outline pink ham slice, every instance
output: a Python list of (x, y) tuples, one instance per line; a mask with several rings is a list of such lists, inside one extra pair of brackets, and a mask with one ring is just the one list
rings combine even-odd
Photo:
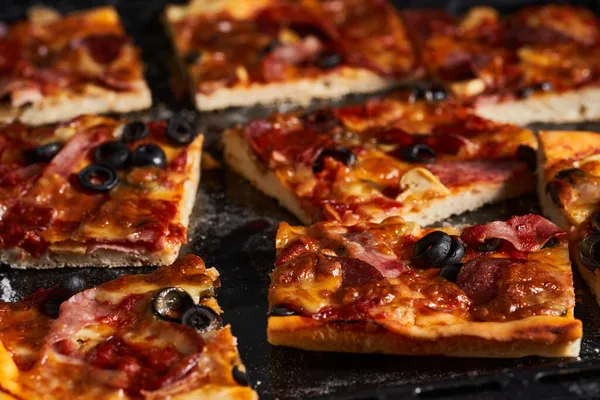
[(79, 162), (86, 157), (89, 151), (108, 138), (110, 132), (100, 129), (93, 132), (83, 131), (76, 134), (60, 151), (46, 168), (44, 175), (56, 174), (63, 177), (67, 177), (68, 175)]
[(468, 245), (476, 246), (483, 243), (488, 239), (504, 239), (511, 243), (517, 250), (527, 252), (532, 252), (540, 250), (550, 239), (564, 235), (565, 231), (541, 216), (533, 214), (519, 216), (515, 216), (511, 218), (506, 222), (498, 221), (482, 225), (476, 225), (465, 230), (462, 235), (463, 241)]

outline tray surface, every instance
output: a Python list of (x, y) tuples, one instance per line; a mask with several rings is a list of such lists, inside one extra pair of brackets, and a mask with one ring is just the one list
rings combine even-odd
[[(266, 340), (267, 289), (275, 255), (274, 238), (280, 220), (299, 225), (298, 220), (272, 200), (261, 194), (246, 181), (220, 164), (221, 168), (203, 172), (191, 222), (189, 243), (182, 251), (200, 254), (208, 265), (220, 270), (222, 286), (217, 295), (228, 322), (238, 338), (240, 352), (255, 388), (263, 399), (307, 398), (311, 397), (374, 399), (405, 397), (483, 398), (527, 397), (564, 398), (600, 396), (600, 351), (600, 309), (580, 277), (575, 275), (577, 304), (575, 314), (585, 325), (580, 359), (547, 359), (535, 357), (514, 360), (490, 359), (454, 359), (450, 358), (318, 353), (270, 346)], [(205, 150), (221, 161), (219, 138), (221, 129), (267, 113), (272, 109), (261, 107), (200, 115), (192, 111), (189, 101), (174, 99), (168, 84), (172, 53), (158, 19), (165, 3), (159, 0), (70, 1), (47, 2), (63, 12), (105, 4), (116, 5), (128, 31), (142, 48), (155, 105), (150, 111), (136, 114), (135, 118), (165, 118), (175, 111), (182, 111), (196, 119), (205, 135)], [(76, 272), (93, 285), (112, 279), (122, 274), (148, 272), (153, 268), (75, 269), (40, 271), (19, 271), (0, 265), (0, 300), (15, 301), (41, 287), (49, 287)], [(535, 196), (531, 195), (449, 219), (445, 222), (460, 224), (479, 223), (539, 210)], [(36, 2), (4, 0), (0, 20), (11, 21), (24, 16), (27, 7)], [(600, 123), (556, 126), (538, 125), (533, 129), (554, 128), (584, 129), (600, 131)], [(470, 1), (449, 1), (448, 8), (459, 11), (478, 3)], [(403, 6), (439, 6), (443, 1), (402, 1)], [(494, 1), (492, 5), (513, 9), (530, 1)], [(588, 2), (596, 12), (600, 6), (595, 2)], [(343, 102), (360, 102), (361, 98), (350, 98)]]

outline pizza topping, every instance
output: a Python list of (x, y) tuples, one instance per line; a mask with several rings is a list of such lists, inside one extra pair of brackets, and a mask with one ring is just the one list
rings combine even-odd
[(406, 161), (410, 162), (419, 163), (430, 163), (435, 161), (436, 155), (435, 151), (429, 146), (425, 144), (419, 143), (415, 143), (415, 144), (404, 147), (400, 149), (399, 153), (401, 158)]
[(462, 264), (455, 264), (451, 265), (448, 265), (444, 266), (440, 269), (439, 276), (451, 282), (455, 282), (461, 269), (462, 269)]
[(232, 370), (232, 375), (234, 379), (239, 385), (244, 386), (249, 386), (249, 381), (247, 375), (244, 371), (242, 371), (238, 365), (235, 365)]
[(326, 158), (332, 158), (340, 162), (346, 166), (351, 166), (355, 164), (357, 158), (355, 154), (347, 148), (341, 147), (335, 148), (327, 148), (322, 150), (319, 154), (315, 160), (313, 164), (313, 172), (317, 173), (321, 172), (324, 168)]
[(414, 244), (413, 261), (418, 267), (423, 269), (436, 268), (440, 268), (444, 266), (460, 263), (465, 253), (464, 247), (459, 238), (447, 234), (441, 231), (435, 231), (428, 234)]
[(518, 93), (517, 93), (520, 98), (527, 98), (538, 92), (547, 92), (551, 91), (554, 87), (551, 82), (542, 82), (532, 85), (519, 89)]
[(167, 121), (166, 136), (170, 141), (177, 145), (187, 145), (191, 143), (196, 137), (196, 131), (193, 124), (186, 119), (180, 116), (174, 116)]
[(302, 119), (306, 127), (311, 130), (318, 133), (328, 133), (340, 124), (340, 122), (336, 115), (330, 108), (319, 109), (319, 110), (306, 113), (301, 116), (301, 120)]
[(190, 295), (183, 289), (176, 287), (170, 287), (168, 288), (163, 288), (155, 293), (152, 300), (152, 308), (155, 315), (159, 318), (168, 321), (181, 321), (183, 313), (194, 306), (194, 302)]
[(282, 316), (280, 317), (286, 316), (290, 316), (298, 314), (294, 311), (286, 307), (282, 306), (272, 306), (270, 309), (269, 315), (272, 316)]
[(497, 296), (498, 292), (498, 281), (503, 268), (507, 268), (513, 261), (508, 259), (498, 258), (478, 257), (469, 261), (463, 265), (457, 277), (456, 283), (469, 297), (474, 304), (477, 305), (485, 303)]
[(133, 122), (124, 126), (121, 138), (122, 141), (126, 143), (137, 141), (145, 138), (149, 135), (149, 130), (146, 124), (142, 122)]
[(323, 54), (317, 59), (316, 64), (319, 67), (326, 70), (332, 69), (338, 66), (342, 62), (342, 58), (340, 54), (336, 52), (332, 51)]
[(495, 252), (502, 246), (503, 242), (503, 240), (498, 238), (491, 238), (487, 239), (477, 247), (477, 251), (486, 253)]
[(518, 145), (516, 156), (518, 160), (523, 162), (527, 165), (529, 170), (535, 172), (537, 167), (537, 154), (535, 150), (531, 146), (525, 145)]
[(579, 246), (579, 253), (580, 259), (583, 265), (590, 270), (594, 271), (595, 269), (600, 268), (600, 233), (593, 233), (582, 240)]
[(532, 252), (540, 250), (548, 240), (555, 237), (559, 237), (563, 235), (564, 231), (548, 220), (538, 215), (530, 214), (522, 216), (514, 216), (505, 222), (499, 221), (494, 222), (483, 225), (476, 225), (465, 230), (462, 235), (463, 241), (469, 246), (473, 246), (477, 247), (482, 244), (488, 239), (503, 239), (511, 243), (517, 250), (525, 252)]
[(434, 83), (428, 84), (423, 83), (413, 87), (411, 97), (413, 101), (425, 100), (429, 102), (438, 102), (446, 100), (449, 98), (449, 93), (443, 85)]
[(123, 47), (128, 41), (125, 36), (114, 34), (95, 34), (97, 35), (92, 35), (85, 38), (72, 44), (72, 47), (75, 48), (80, 45), (88, 48), (91, 56), (98, 64), (111, 64), (118, 58), (121, 53)]
[(167, 160), (164, 152), (161, 147), (151, 143), (147, 143), (139, 146), (133, 151), (131, 159), (134, 166), (139, 167), (148, 167), (165, 168)]
[(109, 141), (101, 144), (102, 145), (97, 146), (94, 152), (94, 161), (99, 164), (103, 164), (111, 166), (117, 169), (122, 169), (127, 167), (131, 157), (131, 153), (128, 147), (120, 141)]
[(202, 305), (194, 305), (194, 306), (186, 310), (181, 317), (181, 323), (194, 329), (200, 333), (208, 333), (220, 329), (223, 325), (221, 317), (212, 308)]
[(119, 178), (116, 169), (110, 165), (98, 164), (90, 164), (79, 172), (78, 176), (78, 182), (83, 188), (93, 192), (107, 192), (114, 188), (119, 183)]
[(52, 142), (35, 148), (26, 150), (24, 154), (26, 161), (31, 164), (36, 163), (43, 163), (50, 162), (55, 156), (63, 147), (63, 143), (59, 142)]

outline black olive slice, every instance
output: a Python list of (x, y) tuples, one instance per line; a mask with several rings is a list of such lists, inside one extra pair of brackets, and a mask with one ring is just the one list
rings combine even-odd
[(462, 267), (462, 264), (452, 264), (454, 265), (449, 265), (445, 266), (440, 269), (439, 276), (448, 280), (448, 281), (455, 282), (460, 271)]
[(108, 141), (97, 146), (94, 152), (94, 161), (99, 164), (106, 164), (118, 169), (126, 168), (129, 162), (131, 155), (129, 148), (121, 142), (117, 141)]
[(330, 157), (342, 163), (347, 166), (353, 166), (356, 162), (356, 156), (353, 152), (346, 148), (342, 147), (337, 148), (323, 149), (319, 154), (313, 164), (313, 172), (318, 173), (322, 171), (324, 167), (325, 158)]
[(121, 136), (121, 140), (126, 143), (132, 142), (146, 138), (148, 136), (149, 132), (148, 128), (146, 124), (142, 122), (133, 122), (128, 124), (124, 126), (123, 132)]
[(412, 89), (411, 97), (413, 101), (420, 100), (425, 100), (431, 103), (443, 101), (448, 99), (449, 97), (448, 91), (440, 84), (433, 84), (423, 84), (414, 86)]
[(201, 305), (196, 305), (186, 311), (185, 311), (181, 319), (181, 323), (194, 329), (200, 333), (205, 333), (219, 329), (222, 327), (222, 319), (212, 308)]
[(594, 271), (595, 269), (600, 268), (600, 233), (595, 233), (590, 235), (583, 239), (579, 246), (580, 255), (580, 259), (583, 265), (590, 270)]
[(119, 181), (119, 178), (117, 172), (114, 167), (102, 164), (90, 164), (79, 172), (78, 179), (79, 184), (85, 189), (96, 192), (105, 192), (109, 191), (117, 185)]
[(561, 207), (563, 206), (559, 196), (558, 189), (553, 181), (550, 181), (546, 186), (546, 192), (547, 194), (555, 204)]
[(318, 133), (327, 133), (337, 127), (340, 123), (340, 122), (335, 114), (332, 110), (326, 108), (306, 113), (299, 117), (304, 121), (304, 125), (308, 128)]
[(477, 250), (481, 252), (492, 252), (496, 251), (502, 246), (503, 240), (498, 238), (489, 238), (491, 239), (487, 239), (481, 244), (477, 247)]
[(436, 155), (434, 150), (429, 146), (425, 144), (419, 143), (407, 146), (400, 149), (399, 154), (401, 158), (405, 161), (409, 162), (422, 163), (429, 163), (435, 161)]
[(332, 69), (338, 66), (342, 61), (342, 57), (338, 52), (330, 51), (323, 54), (317, 59), (316, 64), (319, 68), (327, 70)]
[(413, 261), (418, 267), (423, 269), (434, 268), (438, 268), (443, 265), (451, 251), (453, 244), (453, 240), (451, 236), (441, 231), (435, 231), (428, 234), (415, 243), (413, 254)]
[(197, 50), (191, 50), (185, 57), (185, 63), (188, 65), (192, 65), (196, 64), (201, 57), (203, 53)]
[(28, 163), (41, 163), (50, 162), (55, 156), (62, 148), (63, 144), (59, 142), (53, 142), (40, 146), (36, 148), (29, 149), (24, 152), (24, 157)]
[(445, 265), (452, 265), (460, 263), (465, 254), (465, 249), (464, 245), (462, 241), (459, 237), (455, 236), (451, 236), (452, 242), (449, 253), (444, 261)]
[(240, 385), (243, 386), (249, 386), (249, 381), (246, 373), (239, 368), (237, 365), (233, 367), (232, 372), (233, 379)]
[(182, 116), (172, 116), (167, 122), (166, 135), (168, 139), (172, 142), (177, 145), (186, 145), (191, 143), (195, 139), (196, 135), (196, 130), (194, 124), (193, 124)]
[(527, 165), (528, 169), (535, 172), (537, 167), (537, 156), (536, 152), (532, 147), (525, 145), (519, 145), (517, 149), (516, 156), (518, 160), (523, 162)]
[(590, 220), (590, 224), (591, 228), (594, 232), (600, 233), (600, 212), (597, 212), (593, 214)]
[(553, 248), (560, 244), (560, 239), (556, 238), (551, 238), (543, 245), (542, 249), (551, 248)]
[(189, 309), (194, 307), (194, 302), (192, 298), (184, 289), (176, 287), (168, 287), (159, 290), (154, 295), (152, 299), (152, 309), (154, 314), (159, 318), (168, 321), (181, 321), (183, 314)]
[(294, 311), (290, 309), (283, 306), (273, 306), (275, 307), (271, 307), (269, 315), (272, 316), (289, 316), (296, 315), (298, 314)]
[(550, 82), (544, 81), (546, 82), (542, 82), (529, 86), (525, 87), (519, 90), (518, 93), (519, 97), (523, 98), (527, 98), (529, 97), (536, 92), (545, 92), (549, 91), (553, 89), (553, 84)]
[(154, 144), (143, 144), (135, 149), (132, 155), (131, 159), (133, 165), (139, 167), (143, 167), (147, 166), (161, 168), (165, 167), (167, 162), (165, 153), (160, 147)]
[(582, 170), (578, 168), (567, 168), (569, 169), (564, 169), (558, 172), (554, 177), (554, 179), (563, 180), (563, 179), (567, 179), (572, 180), (573, 178), (580, 177), (584, 177), (586, 173)]

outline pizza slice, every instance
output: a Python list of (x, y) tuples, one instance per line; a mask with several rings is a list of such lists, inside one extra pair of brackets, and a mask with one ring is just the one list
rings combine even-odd
[(575, 227), (572, 237), (572, 258), (593, 292), (600, 302), (600, 282), (597, 271), (600, 266), (600, 254), (598, 245), (600, 238), (600, 134), (593, 132), (559, 131), (544, 131), (539, 134), (540, 146), (538, 152), (539, 165), (543, 167), (538, 174), (538, 191), (544, 213), (566, 229)]
[(470, 108), (450, 103), (415, 100), (415, 94), (434, 96), (436, 92), (419, 90), (415, 93), (400, 92), (359, 105), (332, 109), (327, 108), (305, 113), (276, 114), (224, 132), (224, 156), (229, 165), (268, 195), (276, 198), (305, 224), (323, 220), (368, 220), (377, 222), (394, 215), (426, 226), (452, 215), (479, 208), (483, 205), (526, 193), (535, 186), (531, 169), (535, 160), (535, 139), (532, 132), (514, 126), (492, 122), (476, 116)]
[(137, 49), (128, 38), (115, 9), (111, 7), (103, 7), (63, 16), (51, 9), (36, 7), (29, 10), (29, 19), (15, 23), (0, 32), (0, 89), (0, 121), (18, 120), (28, 124), (37, 125), (67, 120), (83, 114), (116, 112), (121, 113), (148, 108), (151, 104), (151, 95), (143, 75), (143, 65)]
[(567, 239), (564, 231), (543, 217), (532, 214), (465, 228), (450, 227), (425, 229), (396, 217), (377, 224), (361, 222), (347, 226), (338, 222), (323, 222), (307, 227), (292, 227), (285, 223), (281, 223), (276, 240), (277, 255), (269, 292), (268, 340), (271, 344), (320, 351), (485, 357), (518, 357), (530, 355), (553, 357), (576, 357), (579, 353), (583, 325), (572, 316), (575, 302)]
[(219, 287), (218, 273), (214, 268), (206, 269), (201, 257), (186, 255), (170, 266), (165, 266), (148, 275), (127, 275), (101, 285), (84, 290), (85, 281), (73, 277), (67, 283), (39, 291), (17, 303), (0, 303), (0, 390), (19, 398), (72, 399), (258, 399), (257, 395), (250, 387), (229, 326), (224, 326), (221, 317), (222, 312), (214, 296), (214, 287)]
[(17, 268), (48, 268), (70, 266), (111, 266), (166, 265), (174, 261), (182, 244), (186, 242), (188, 221), (192, 209), (199, 180), (202, 136), (197, 134), (194, 126), (178, 115), (166, 121), (130, 122), (95, 116), (82, 116), (70, 122), (57, 125), (30, 128), (16, 122), (0, 127), (0, 250), (0, 261)]
[(283, 0), (259, 0), (250, 2), (242, 0), (191, 0), (188, 5), (169, 5), (165, 13), (166, 27), (199, 110), (211, 110), (231, 107), (290, 101), (299, 104), (306, 104), (316, 98), (334, 98), (353, 93), (373, 92), (396, 85), (403, 80), (419, 75), (411, 45), (396, 11), (388, 1), (338, 0), (288, 2)]
[(479, 115), (494, 120), (521, 125), (533, 122), (574, 122), (600, 118), (598, 75), (600, 64), (600, 22), (592, 12), (584, 8), (566, 4), (549, 4), (544, 6), (527, 7), (512, 15), (502, 16), (494, 9), (487, 7), (475, 7), (459, 18), (452, 17), (442, 10), (407, 10), (402, 12), (403, 20), (418, 50), (421, 62), (430, 79), (443, 83), (452, 97), (474, 104)]

